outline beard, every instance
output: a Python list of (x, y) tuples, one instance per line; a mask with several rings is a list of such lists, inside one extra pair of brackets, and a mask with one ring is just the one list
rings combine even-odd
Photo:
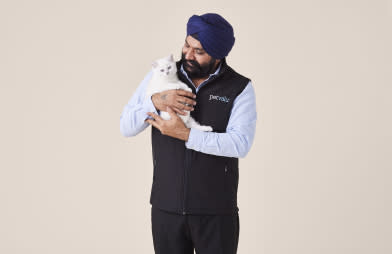
[(202, 65), (200, 65), (197, 61), (193, 60), (187, 60), (186, 61), (185, 56), (182, 52), (181, 55), (181, 59), (184, 66), (184, 68), (185, 72), (189, 75), (187, 76), (192, 79), (203, 78), (207, 77), (208, 75), (213, 73), (216, 61), (216, 59), (215, 58), (211, 58), (209, 62)]

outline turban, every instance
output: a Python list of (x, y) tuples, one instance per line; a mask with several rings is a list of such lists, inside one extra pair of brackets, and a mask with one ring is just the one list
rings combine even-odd
[(222, 59), (228, 55), (233, 46), (235, 41), (233, 29), (231, 25), (221, 16), (217, 14), (213, 13), (208, 13), (200, 16), (194, 15), (189, 18), (187, 25), (187, 35), (198, 34), (198, 39), (206, 52), (213, 57), (217, 59)]

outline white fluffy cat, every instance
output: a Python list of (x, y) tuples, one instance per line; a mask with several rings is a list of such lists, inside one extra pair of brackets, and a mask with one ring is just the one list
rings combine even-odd
[[(146, 91), (146, 98), (150, 97), (155, 93), (161, 92), (166, 90), (175, 89), (182, 89), (187, 91), (192, 92), (192, 89), (178, 79), (177, 74), (177, 68), (172, 54), (170, 56), (156, 60), (152, 65), (153, 67), (153, 74)], [(176, 114), (181, 118), (185, 124), (187, 128), (194, 128), (203, 131), (213, 131), (212, 127), (208, 126), (202, 126), (191, 117), (189, 111), (186, 111), (186, 115)], [(170, 116), (168, 112), (164, 111), (160, 111), (160, 116), (165, 120), (169, 120)]]

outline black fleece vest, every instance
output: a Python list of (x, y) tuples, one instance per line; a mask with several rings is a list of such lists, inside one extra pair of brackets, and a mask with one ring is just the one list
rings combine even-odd
[[(161, 134), (159, 130), (152, 126), (151, 138), (152, 142), (153, 169), (153, 179), (150, 202), (153, 206), (171, 212), (182, 214), (230, 214), (238, 212), (237, 201), (238, 179), (239, 181), (238, 158), (211, 155), (186, 148), (184, 141)], [(223, 58), (220, 72), (208, 81), (197, 93), (195, 110), (191, 112), (191, 116), (202, 125), (208, 125), (212, 127), (214, 132), (222, 133), (226, 131), (227, 126), (234, 100), (243, 90), (250, 80), (234, 71)], [(179, 79), (185, 83), (196, 93), (196, 89), (180, 71), (181, 60), (177, 65)]]

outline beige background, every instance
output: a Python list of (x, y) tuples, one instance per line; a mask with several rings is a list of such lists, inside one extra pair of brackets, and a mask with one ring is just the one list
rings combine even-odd
[(383, 254), (392, 253), (392, 233), (391, 136), (392, 1), (377, 0), (338, 0), (198, 1), (147, 1), (140, 3), (129, 1), (69, 1), (10, 1), (0, 0), (0, 110), (1, 123), (0, 198), (0, 254), (153, 253), (149, 201), (152, 179), (150, 128), (134, 138), (123, 138), (119, 131), (119, 118), (122, 110), (155, 59), (173, 53), (178, 60), (185, 36), (186, 22), (191, 15), (217, 11), (232, 23), (237, 41), (227, 62), (239, 72), (252, 78), (256, 90), (258, 117), (256, 137), (252, 149), (246, 158), (240, 160), (240, 184), (239, 188), (240, 232), (239, 254), (255, 253), (270, 254)]

